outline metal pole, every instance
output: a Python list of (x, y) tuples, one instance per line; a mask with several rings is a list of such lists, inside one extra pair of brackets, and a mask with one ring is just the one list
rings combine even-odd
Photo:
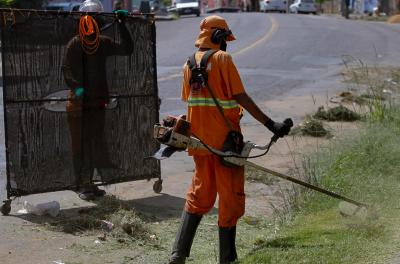
[(300, 180), (269, 169), (263, 167), (248, 161), (244, 163), (249, 166), (251, 166), (257, 169), (273, 175), (292, 182), (301, 185), (305, 187), (319, 192), (324, 194), (350, 203), (361, 207), (367, 207), (369, 206), (365, 204), (351, 199), (338, 194), (311, 184)]
[[(6, 48), (4, 44), (5, 36), (4, 31), (4, 27), (5, 29), (6, 25), (3, 25), (3, 29), (1, 31), (1, 52), (2, 74), (2, 79), (3, 101), (3, 110), (4, 132), (5, 141), (6, 173), (6, 177), (7, 181), (6, 185), (7, 195), (7, 199), (10, 199), (11, 195), (11, 186), (10, 182), (11, 180), (10, 171), (10, 167), (9, 163), (10, 161), (8, 143), (9, 145), (8, 138), (8, 126), (7, 103), (7, 84), (5, 80), (6, 80), (6, 73), (5, 68), (6, 70), (5, 56)], [(4, 22), (4, 18), (5, 14), (3, 12), (1, 15)]]

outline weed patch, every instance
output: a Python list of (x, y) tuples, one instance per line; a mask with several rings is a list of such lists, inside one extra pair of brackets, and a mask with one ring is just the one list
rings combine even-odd
[(309, 116), (307, 116), (303, 121), (303, 122), (298, 125), (291, 130), (290, 135), (300, 135), (304, 136), (321, 137), (330, 137), (331, 133), (326, 129), (321, 121), (316, 119)]
[(339, 105), (339, 106), (327, 109), (327, 110), (322, 106), (319, 107), (317, 111), (313, 116), (314, 118), (329, 121), (347, 121), (349, 122), (354, 121), (362, 119), (361, 118), (359, 114), (351, 110), (350, 110), (342, 105)]

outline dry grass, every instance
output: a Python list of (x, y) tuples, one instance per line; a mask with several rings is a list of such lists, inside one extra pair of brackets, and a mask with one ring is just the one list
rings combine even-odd
[(269, 176), (264, 172), (256, 169), (250, 166), (246, 166), (245, 169), (245, 176), (247, 181), (252, 182), (258, 182), (263, 183), (267, 185), (271, 185), (279, 180), (275, 177)]
[(340, 106), (329, 108), (327, 110), (322, 106), (319, 107), (317, 111), (313, 116), (314, 118), (322, 120), (331, 121), (345, 121), (349, 122), (353, 121), (360, 120), (361, 116), (357, 113), (351, 110), (350, 110), (342, 105), (338, 105)]
[(323, 123), (319, 120), (316, 119), (309, 116), (307, 116), (302, 123), (295, 127), (291, 130), (290, 135), (313, 136), (311, 137), (330, 137), (331, 133), (325, 128)]
[(118, 240), (126, 240), (125, 238), (141, 240), (148, 240), (149, 229), (148, 226), (145, 222), (145, 217), (137, 212), (126, 202), (120, 200), (113, 196), (106, 196), (98, 200), (97, 206), (81, 209), (76, 212), (72, 212), (67, 214), (62, 214), (57, 218), (49, 221), (48, 224), (53, 230), (60, 231), (72, 234), (82, 234), (89, 235), (102, 233), (107, 235), (110, 238), (115, 238)]
[(361, 96), (355, 94), (355, 93), (348, 91), (343, 91), (338, 94), (337, 97), (340, 98), (340, 101), (334, 103), (355, 103), (359, 105), (363, 105), (367, 103), (365, 98), (364, 98)]
[(391, 24), (400, 23), (400, 14), (396, 14), (398, 15), (394, 15), (390, 17), (389, 18), (387, 21), (387, 23)]
[(370, 66), (365, 64), (361, 61), (354, 58), (350, 56), (345, 56), (343, 60), (345, 67), (342, 73), (343, 81), (349, 84), (350, 89), (358, 89), (362, 88), (367, 89), (369, 93), (373, 93), (374, 95), (378, 95), (386, 91), (390, 91), (395, 92), (400, 90), (400, 68), (391, 66)]

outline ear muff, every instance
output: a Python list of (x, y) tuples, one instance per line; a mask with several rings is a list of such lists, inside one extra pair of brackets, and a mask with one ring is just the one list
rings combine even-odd
[(224, 39), (225, 41), (227, 37), (233, 33), (229, 30), (222, 29), (216, 28), (211, 37), (211, 39), (212, 43), (216, 44), (220, 44)]

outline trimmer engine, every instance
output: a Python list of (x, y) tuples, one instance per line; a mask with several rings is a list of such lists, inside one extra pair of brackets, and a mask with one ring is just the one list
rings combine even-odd
[[(254, 144), (250, 142), (245, 142), (242, 150), (240, 154), (234, 153), (230, 151), (222, 151), (208, 147), (198, 139), (191, 136), (191, 124), (187, 121), (185, 116), (174, 117), (172, 116), (168, 116), (162, 120), (162, 124), (156, 124), (154, 127), (154, 138), (160, 143), (166, 145), (171, 148), (172, 147), (173, 151), (181, 151), (185, 150), (189, 147), (193, 149), (207, 149), (211, 152), (222, 157), (230, 162), (240, 166), (245, 162), (251, 151), (254, 146)], [(164, 157), (164, 155), (170, 156), (173, 152), (170, 151), (164, 152), (164, 148), (160, 151), (162, 152), (160, 157)]]
[(186, 150), (189, 146), (190, 142), (191, 130), (191, 126), (190, 122), (186, 121), (186, 116), (183, 115), (178, 117), (168, 116), (162, 120), (162, 124), (156, 124), (154, 127), (154, 138), (159, 142), (168, 146), (173, 147), (179, 150)]

